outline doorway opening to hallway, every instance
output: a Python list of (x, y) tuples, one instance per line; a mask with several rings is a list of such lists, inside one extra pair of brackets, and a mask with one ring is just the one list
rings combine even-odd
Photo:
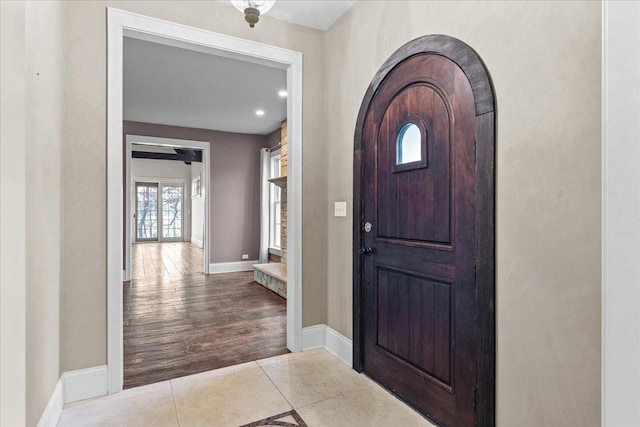
[[(119, 287), (122, 300), (119, 317), (117, 299), (110, 279), (109, 330), (109, 392), (272, 356), (301, 349), (300, 278), (300, 170), (299, 156), (286, 163), (286, 123), (291, 111), (296, 113), (288, 120), (292, 135), (292, 152), (299, 148), (299, 122), (295, 120), (301, 108), (301, 59), (294, 52), (279, 52), (280, 60), (264, 60), (272, 54), (261, 54), (259, 61), (237, 49), (234, 59), (204, 47), (217, 45), (218, 50), (228, 42), (209, 32), (196, 48), (186, 43), (177, 43), (168, 36), (174, 24), (152, 20), (145, 24), (168, 26), (155, 37), (135, 33), (129, 23), (125, 34), (121, 34), (124, 49), (121, 53), (123, 97), (120, 134), (126, 137), (119, 157), (124, 158), (120, 174), (110, 174), (110, 188), (118, 175), (124, 177), (121, 218), (124, 238), (122, 249), (124, 287)], [(182, 73), (167, 73), (201, 85), (197, 90), (206, 94), (198, 98), (192, 93), (182, 99), (196, 100), (222, 98), (224, 94), (213, 97), (202, 87), (209, 79), (215, 81), (215, 73), (200, 69), (201, 77), (187, 77), (200, 61), (216, 58), (219, 64), (232, 61), (276, 71), (281, 82), (276, 88), (263, 85), (282, 106), (284, 114), (276, 115), (271, 107), (263, 108), (270, 121), (261, 129), (227, 129), (217, 126), (212, 118), (229, 125), (248, 122), (246, 115), (202, 110), (202, 115), (193, 114), (194, 110), (177, 105), (184, 118), (190, 113), (195, 122), (175, 121), (158, 110), (181, 101), (179, 91), (190, 92), (184, 83), (159, 85), (161, 90), (150, 90), (152, 103), (136, 111), (127, 100), (131, 87), (127, 82), (128, 42), (146, 48), (136, 58), (151, 62), (153, 49), (163, 50), (164, 64), (152, 66), (136, 87), (146, 89), (166, 70), (180, 64), (187, 66)], [(176, 165), (187, 165), (189, 150), (201, 147), (174, 145), (178, 139), (203, 144), (200, 181), (195, 174), (176, 180), (174, 176), (132, 173), (131, 163), (138, 160), (169, 161)], [(285, 187), (292, 184), (289, 198), (281, 193), (280, 207), (289, 205), (290, 247), (275, 248), (273, 235), (272, 186)], [(284, 154), (284, 173), (275, 175), (263, 164), (278, 150)], [(286, 260), (287, 252), (291, 268), (269, 275), (270, 262)], [(204, 205), (203, 230), (193, 218), (197, 203)], [(190, 55), (192, 59), (166, 61), (169, 56)], [(110, 165), (116, 156), (110, 131)], [(163, 90), (169, 92), (167, 102), (157, 100)], [(116, 219), (110, 202), (110, 225)], [(229, 109), (236, 103), (227, 99), (225, 106)], [(201, 244), (195, 234), (202, 229)], [(212, 122), (203, 126), (202, 117)], [(229, 86), (229, 80), (221, 77), (222, 82)], [(110, 111), (110, 120), (118, 115)], [(194, 38), (204, 36), (199, 30)], [(259, 116), (252, 110), (253, 119)]]

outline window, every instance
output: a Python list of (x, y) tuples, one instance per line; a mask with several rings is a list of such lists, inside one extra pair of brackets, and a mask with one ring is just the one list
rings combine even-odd
[[(428, 135), (426, 125), (422, 119), (411, 115), (398, 132), (395, 141), (395, 162), (392, 166), (394, 173), (401, 173), (428, 167), (427, 154)], [(393, 144), (393, 139), (388, 143)]]
[(397, 137), (396, 146), (397, 153), (396, 154), (396, 164), (399, 165), (421, 161), (422, 157), (421, 131), (415, 123), (406, 123), (400, 130)]
[[(280, 249), (281, 245), (281, 189), (274, 184), (270, 184), (269, 207), (270, 205), (269, 213), (270, 211), (269, 220), (269, 247), (271, 248)], [(269, 163), (269, 178), (275, 178), (280, 177), (281, 165), (280, 158), (281, 160), (280, 150), (277, 150), (271, 153), (271, 157)]]

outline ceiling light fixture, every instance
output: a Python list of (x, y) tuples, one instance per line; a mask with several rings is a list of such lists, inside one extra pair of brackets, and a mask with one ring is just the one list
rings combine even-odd
[(232, 0), (231, 2), (233, 6), (245, 15), (245, 19), (249, 24), (252, 29), (258, 21), (261, 14), (265, 14), (271, 9), (275, 2), (275, 0)]
[(264, 110), (256, 110), (255, 114), (258, 116), (264, 116), (265, 113)]
[(287, 91), (285, 90), (280, 90), (278, 93), (279, 96), (284, 98), (285, 97), (287, 96)]

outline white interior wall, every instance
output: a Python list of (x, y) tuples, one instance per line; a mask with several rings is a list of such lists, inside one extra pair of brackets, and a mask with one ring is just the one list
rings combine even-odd
[[(137, 159), (133, 158), (131, 162), (132, 189), (130, 194), (135, 194), (134, 181), (145, 181), (154, 182), (156, 179), (169, 180), (173, 179), (184, 182), (183, 204), (183, 241), (190, 241), (191, 233), (191, 166), (180, 161), (147, 159)], [(136, 227), (132, 227), (132, 241), (135, 241), (135, 231)], [(132, 204), (132, 216), (135, 210), (135, 199)]]
[(609, 427), (640, 426), (640, 286), (640, 170), (640, 2), (609, 1), (604, 4), (603, 17), (603, 198), (602, 317), (603, 324), (602, 381), (602, 425)]
[(204, 219), (205, 197), (206, 192), (204, 186), (204, 182), (202, 179), (202, 163), (194, 162), (191, 165), (191, 175), (190, 179), (192, 180), (199, 176), (200, 176), (201, 193), (200, 197), (191, 198), (191, 232), (190, 236), (191, 242), (196, 243), (199, 247), (203, 247), (204, 237)]

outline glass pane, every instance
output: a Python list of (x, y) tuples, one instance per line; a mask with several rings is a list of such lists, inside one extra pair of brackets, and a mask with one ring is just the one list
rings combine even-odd
[(276, 178), (281, 176), (281, 157), (282, 156), (279, 155), (271, 157), (271, 164), (270, 169), (269, 178)]
[(396, 160), (396, 164), (398, 165), (420, 161), (421, 159), (421, 135), (419, 127), (411, 122), (402, 127), (397, 137), (396, 147), (397, 151)]
[(162, 186), (162, 238), (178, 238), (182, 237), (182, 186)]
[(158, 190), (156, 186), (144, 185), (138, 185), (137, 188), (137, 239), (156, 239), (158, 235), (157, 224), (157, 195)]
[[(270, 186), (270, 213), (269, 222), (269, 246), (273, 248), (280, 248), (281, 244), (281, 228), (280, 224), (281, 218), (281, 211), (280, 207), (281, 203), (281, 188), (272, 183)], [(281, 155), (277, 152), (271, 154), (269, 176), (271, 178), (276, 178), (281, 176)]]
[(270, 226), (269, 247), (280, 248), (281, 243), (280, 241), (281, 201), (280, 202), (281, 195), (281, 189), (272, 183), (270, 194)]
[[(277, 201), (274, 205), (274, 216), (273, 239), (273, 247), (280, 248), (281, 246), (281, 202)], [(278, 187), (278, 191), (280, 190)]]

